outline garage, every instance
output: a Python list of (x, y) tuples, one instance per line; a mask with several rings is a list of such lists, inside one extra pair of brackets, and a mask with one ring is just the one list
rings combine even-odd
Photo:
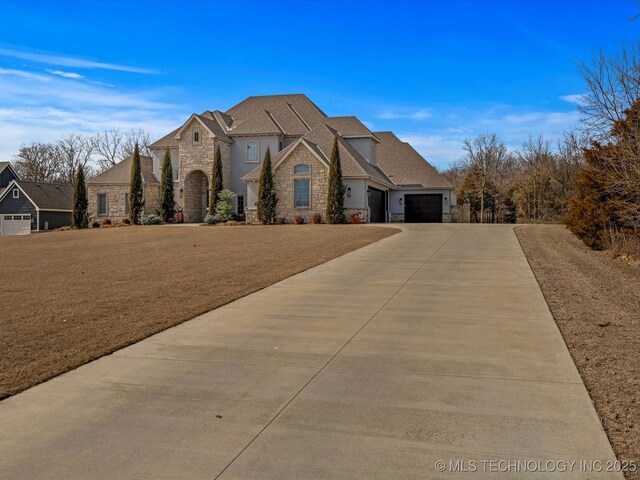
[(384, 191), (369, 187), (368, 190), (368, 201), (370, 216), (370, 223), (384, 223), (386, 220), (385, 195)]
[(404, 216), (405, 222), (412, 223), (442, 223), (443, 219), (443, 198), (442, 194), (405, 194), (405, 207)]
[(0, 222), (0, 235), (4, 236), (17, 235), (26, 235), (30, 234), (31, 228), (31, 215), (2, 215)]
[(26, 181), (15, 179), (0, 193), (0, 232), (1, 236), (24, 235), (37, 231), (44, 231), (70, 225), (71, 221), (73, 200), (73, 187), (69, 185)]

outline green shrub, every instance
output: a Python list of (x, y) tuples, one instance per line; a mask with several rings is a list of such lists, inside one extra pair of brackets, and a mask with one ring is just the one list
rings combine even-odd
[(231, 191), (227, 189), (223, 189), (218, 195), (218, 199), (216, 203), (215, 212), (214, 217), (218, 217), (220, 222), (224, 222), (229, 221), (234, 219), (235, 215), (235, 209), (234, 202), (235, 194)]
[(162, 221), (160, 216), (151, 214), (147, 214), (149, 215), (143, 215), (141, 221), (142, 225), (156, 225), (161, 223)]
[(222, 221), (218, 215), (208, 215), (204, 217), (204, 222), (210, 224), (216, 224), (221, 222)]

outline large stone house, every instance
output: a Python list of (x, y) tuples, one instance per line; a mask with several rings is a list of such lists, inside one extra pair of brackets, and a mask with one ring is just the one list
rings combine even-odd
[[(169, 148), (173, 168), (177, 206), (183, 210), (185, 222), (201, 222), (207, 213), (209, 190), (215, 149), (220, 146), (223, 168), (224, 187), (235, 192), (237, 213), (245, 216), (250, 223), (256, 221), (256, 206), (260, 169), (266, 150), (270, 149), (278, 199), (278, 216), (291, 222), (297, 215), (309, 220), (313, 213), (324, 215), (327, 192), (330, 152), (335, 139), (338, 143), (346, 192), (344, 206), (348, 214), (356, 213), (366, 222), (406, 221), (417, 222), (450, 222), (451, 208), (456, 202), (453, 186), (407, 143), (403, 142), (390, 132), (371, 132), (357, 117), (329, 117), (303, 94), (250, 97), (225, 112), (217, 110), (191, 115), (185, 123), (150, 146), (152, 158), (146, 179), (150, 188), (145, 193), (147, 209), (156, 208), (157, 199), (152, 197), (165, 153)], [(128, 168), (119, 164), (89, 182), (91, 212), (98, 215), (99, 202), (106, 203), (108, 214), (112, 214), (109, 205), (122, 203), (125, 191), (109, 183), (110, 170)], [(114, 176), (125, 181), (124, 174)], [(102, 194), (93, 188), (99, 184)]]

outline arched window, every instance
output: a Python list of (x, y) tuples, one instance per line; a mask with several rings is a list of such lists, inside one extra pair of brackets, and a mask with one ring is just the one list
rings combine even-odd
[(310, 172), (310, 165), (300, 164), (295, 166), (294, 167), (294, 174), (309, 174)]

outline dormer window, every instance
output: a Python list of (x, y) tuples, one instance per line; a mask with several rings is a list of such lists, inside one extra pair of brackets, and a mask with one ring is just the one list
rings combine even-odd
[(200, 138), (199, 136), (199, 132), (198, 131), (194, 131), (193, 134), (193, 141), (195, 142), (199, 142)]
[(13, 193), (13, 198), (19, 198), (19, 189), (15, 188), (14, 190), (13, 188), (12, 195)]
[(257, 163), (258, 161), (258, 144), (254, 142), (249, 142), (247, 145), (246, 158), (246, 162), (253, 163)]
[(310, 165), (300, 164), (295, 166), (294, 167), (294, 173), (295, 175), (308, 174), (310, 173)]

